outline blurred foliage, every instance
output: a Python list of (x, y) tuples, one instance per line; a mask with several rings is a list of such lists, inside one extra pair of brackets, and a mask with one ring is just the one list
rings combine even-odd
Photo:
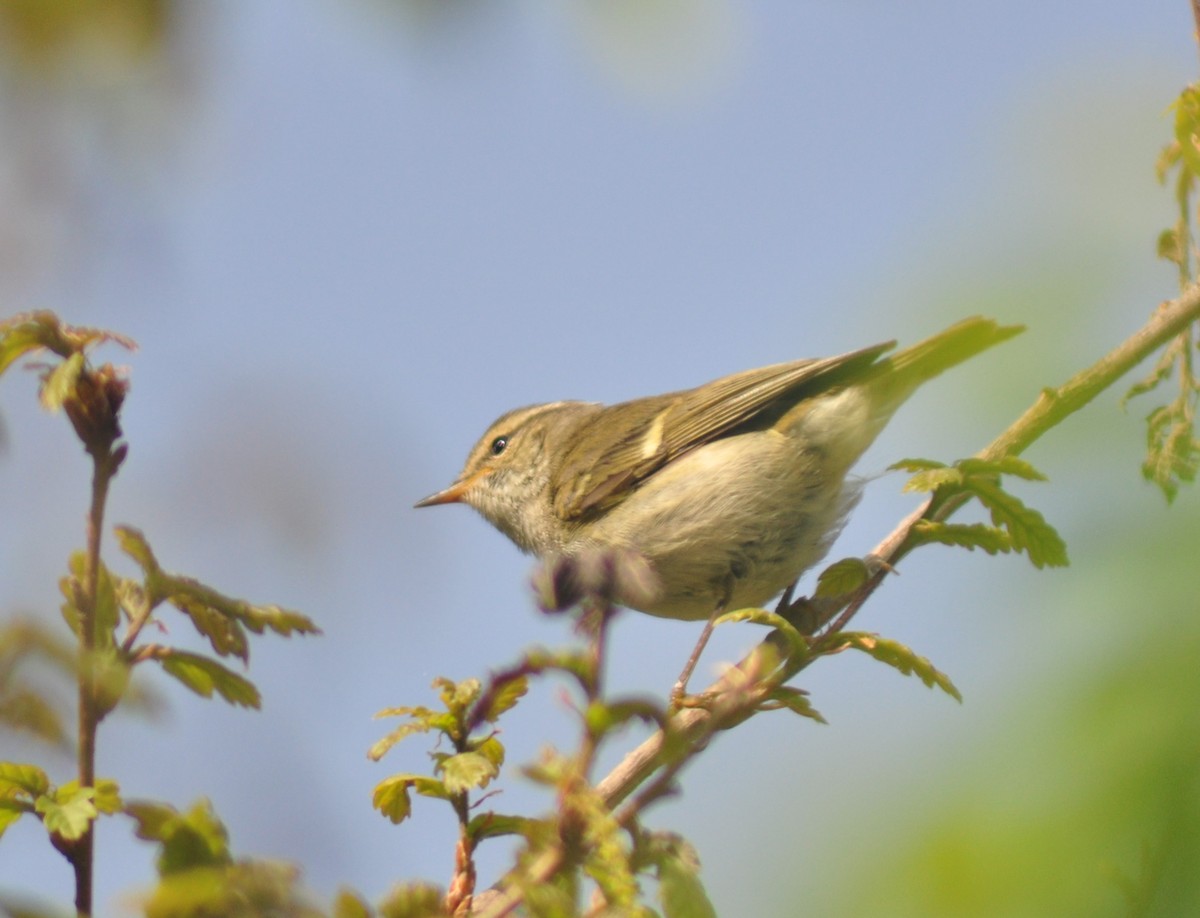
[[(1013, 682), (1006, 706), (1013, 719), (996, 725), (970, 755), (947, 753), (915, 798), (938, 801), (915, 816), (903, 816), (905, 789), (881, 809), (877, 800), (872, 826), (889, 826), (883, 837), (874, 837), (821, 896), (833, 914), (882, 916), (1188, 916), (1200, 914), (1200, 654), (1200, 606), (1192, 580), (1182, 574), (1193, 565), (1198, 531), (1195, 516), (1185, 512), (1106, 535), (1107, 549), (1100, 538), (1087, 546), (1092, 581), (1073, 583), (1078, 592), (1044, 610), (1059, 621), (1035, 640), (1065, 638), (1060, 661), (1025, 683)], [(1078, 647), (1069, 642), (1072, 632), (1082, 635)], [(862, 882), (861, 870), (870, 871), (871, 882)], [(810, 889), (791, 894), (812, 898)]]
[(0, 39), (17, 60), (29, 66), (48, 68), (64, 64), (67, 56), (82, 50), (94, 51), (98, 49), (123, 55), (137, 55), (156, 49), (164, 39), (175, 4), (172, 0), (0, 0)]

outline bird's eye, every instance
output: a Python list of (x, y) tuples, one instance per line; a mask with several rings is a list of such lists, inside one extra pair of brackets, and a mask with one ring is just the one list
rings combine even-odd
[(499, 456), (504, 452), (508, 445), (508, 438), (505, 436), (500, 436), (491, 442), (490, 451), (492, 456)]

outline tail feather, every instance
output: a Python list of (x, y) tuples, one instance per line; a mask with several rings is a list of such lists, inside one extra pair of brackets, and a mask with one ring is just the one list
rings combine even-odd
[(882, 396), (885, 414), (898, 407), (918, 386), (975, 355), (1022, 332), (1024, 326), (1003, 326), (990, 319), (976, 316), (961, 321), (933, 336), (879, 361), (873, 365), (866, 381)]

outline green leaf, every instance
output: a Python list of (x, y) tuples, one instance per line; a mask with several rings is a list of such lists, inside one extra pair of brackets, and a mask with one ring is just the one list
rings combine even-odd
[(481, 715), (481, 719), (492, 724), (504, 713), (515, 706), (521, 697), (525, 695), (528, 689), (528, 679), (524, 674), (507, 679), (493, 689), (489, 697), (489, 702), (486, 709)]
[(920, 543), (938, 543), (971, 549), (980, 548), (989, 554), (1010, 553), (1013, 547), (1009, 536), (1002, 530), (983, 524), (952, 524), (935, 522), (927, 520), (918, 520), (912, 528), (912, 532)]
[(61, 409), (65, 400), (72, 394), (85, 364), (84, 353), (76, 351), (46, 374), (39, 393), (39, 398), (44, 409), (52, 413)]
[(159, 874), (165, 876), (200, 867), (222, 866), (232, 863), (227, 832), (207, 800), (200, 800), (184, 814), (165, 804), (148, 801), (135, 801), (125, 805), (124, 812), (136, 821), (136, 835), (141, 839), (159, 843), (161, 847), (157, 860)]
[(115, 536), (121, 550), (136, 562), (147, 578), (160, 572), (161, 568), (149, 544), (141, 530), (130, 526), (115, 526), (114, 530)]
[(917, 654), (899, 642), (881, 637), (877, 634), (862, 632), (842, 632), (831, 637), (831, 644), (838, 650), (848, 647), (862, 651), (906, 675), (915, 675), (929, 688), (939, 688), (958, 701), (962, 701), (961, 695), (948, 676), (936, 669), (929, 660)]
[(6, 798), (0, 793), (0, 838), (4, 834), (7, 828), (27, 813), (33, 811), (32, 805), (26, 805), (14, 800)]
[(438, 887), (424, 882), (409, 882), (393, 888), (380, 904), (378, 910), (380, 918), (449, 918), (443, 904), (444, 892)]
[(510, 835), (517, 835), (530, 840), (543, 839), (552, 829), (546, 820), (533, 818), (500, 814), (492, 812), (484, 812), (473, 817), (468, 824), (467, 833), (470, 837), (478, 841), (488, 838)]
[(374, 914), (369, 905), (363, 898), (353, 891), (343, 887), (339, 889), (333, 903), (333, 918), (373, 918)]
[(970, 490), (981, 500), (991, 513), (993, 523), (1007, 532), (1014, 550), (1025, 552), (1036, 568), (1066, 566), (1068, 562), (1065, 544), (1057, 533), (1037, 511), (1024, 505), (1019, 499), (1005, 491), (988, 479), (972, 478), (969, 483)]
[(888, 470), (894, 470), (905, 471), (913, 473), (930, 470), (943, 469), (947, 468), (946, 464), (939, 461), (919, 458), (906, 458), (897, 461), (888, 466)]
[(153, 658), (160, 663), (165, 671), (194, 692), (206, 698), (211, 697), (214, 690), (228, 703), (253, 708), (260, 707), (261, 699), (257, 688), (247, 679), (233, 672), (218, 662), (197, 654), (166, 648), (161, 648)]
[(724, 613), (715, 620), (714, 626), (746, 621), (770, 627), (779, 632), (786, 641), (792, 655), (799, 654), (803, 655), (808, 653), (808, 643), (794, 626), (777, 614), (763, 609), (750, 608)]
[(481, 692), (481, 684), (478, 679), (470, 678), (457, 683), (444, 677), (438, 677), (433, 682), (433, 687), (439, 689), (442, 702), (448, 711), (458, 719), (463, 719), (468, 708), (479, 698)]
[(943, 487), (949, 487), (954, 488), (961, 487), (963, 480), (963, 474), (958, 468), (934, 468), (916, 473), (904, 484), (902, 491), (906, 493), (921, 492), (931, 492)]
[(779, 686), (771, 692), (759, 706), (759, 710), (768, 710), (787, 709), (797, 714), (814, 720), (822, 724), (828, 724), (826, 720), (812, 705), (807, 693), (799, 689), (787, 686)]
[(67, 840), (75, 840), (83, 836), (98, 813), (94, 800), (97, 790), (91, 787), (81, 788), (74, 781), (52, 793), (40, 796), (35, 803), (35, 811), (41, 815), (46, 830), (52, 834)]
[(34, 765), (0, 761), (0, 797), (6, 797), (16, 794), (26, 794), (31, 800), (47, 792), (50, 786), (49, 778), (42, 769)]
[(437, 769), (441, 774), (446, 789), (451, 793), (460, 793), (472, 789), (486, 787), (498, 773), (498, 766), (486, 756), (476, 752), (462, 752), (445, 758)]
[(1200, 93), (1195, 86), (1188, 86), (1171, 106), (1175, 111), (1174, 134), (1180, 148), (1180, 153), (1188, 169), (1194, 174), (1200, 174)]
[(861, 558), (844, 558), (830, 565), (819, 575), (813, 598), (830, 600), (853, 594), (870, 578), (870, 572), (866, 564)]
[(411, 801), (409, 790), (416, 776), (408, 775), (395, 775), (383, 780), (375, 787), (372, 798), (372, 805), (395, 824), (399, 824), (411, 814)]
[(234, 656), (248, 663), (249, 653), (249, 642), (248, 637), (239, 622), (208, 605), (186, 596), (172, 596), (168, 598), (173, 606), (187, 615), (198, 632), (209, 641), (211, 647), (219, 656)]
[(685, 843), (679, 846), (680, 850), (675, 856), (662, 856), (657, 865), (659, 888), (665, 918), (716, 918), (716, 912), (707, 895), (699, 878), (699, 863), (692, 846)]
[(1046, 477), (1028, 462), (1015, 456), (1005, 456), (995, 460), (987, 460), (976, 458), (970, 458), (961, 460), (955, 464), (966, 476), (984, 475), (985, 476), (1008, 475), (1031, 481), (1047, 481)]
[(474, 745), (473, 749), (471, 750), (483, 756), (498, 769), (502, 766), (505, 758), (505, 751), (504, 747), (497, 737), (492, 735)]

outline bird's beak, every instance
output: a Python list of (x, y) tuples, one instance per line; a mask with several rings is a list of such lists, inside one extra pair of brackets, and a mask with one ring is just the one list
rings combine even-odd
[(414, 508), (419, 508), (452, 503), (461, 502), (472, 482), (468, 480), (456, 482), (447, 488), (430, 495), (414, 504)]
[(480, 481), (492, 472), (491, 468), (483, 468), (466, 477), (461, 478), (446, 488), (431, 495), (417, 502), (413, 507), (418, 508), (460, 502), (464, 502), (466, 494)]

